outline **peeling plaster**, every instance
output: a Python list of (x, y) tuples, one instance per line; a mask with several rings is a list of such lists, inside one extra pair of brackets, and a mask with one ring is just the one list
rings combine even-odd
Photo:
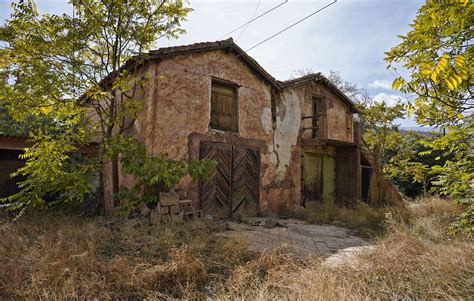
[(301, 122), (301, 110), (298, 96), (295, 92), (290, 90), (291, 91), (285, 91), (281, 96), (281, 104), (277, 106), (276, 113), (278, 117), (276, 121), (276, 126), (273, 145), (268, 145), (271, 150), (275, 146), (274, 151), (279, 160), (279, 163), (276, 171), (278, 180), (283, 180), (287, 168), (290, 164), (292, 155), (292, 146), (297, 144), (298, 133)]
[(276, 166), (278, 162), (278, 158), (276, 153), (275, 152), (271, 152), (273, 153), (270, 153), (269, 158), (270, 162), (274, 165)]
[(272, 120), (271, 109), (269, 108), (264, 108), (262, 111), (261, 117), (261, 121), (263, 129), (264, 129), (265, 133), (270, 134), (272, 131)]

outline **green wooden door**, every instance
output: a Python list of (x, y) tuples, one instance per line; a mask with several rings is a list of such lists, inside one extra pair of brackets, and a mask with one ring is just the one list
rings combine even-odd
[(303, 174), (303, 193), (302, 191), (303, 204), (307, 204), (308, 202), (321, 200), (322, 196), (322, 159), (320, 155), (316, 155), (311, 153), (305, 153), (302, 158)]
[(311, 153), (304, 153), (302, 157), (302, 201), (303, 205), (307, 205), (311, 202), (315, 201), (319, 202), (326, 201), (334, 201), (335, 197), (335, 158), (331, 156)]
[(333, 157), (327, 156), (323, 156), (323, 172), (322, 170), (323, 178), (323, 199), (324, 201), (333, 202), (335, 198), (335, 158)]

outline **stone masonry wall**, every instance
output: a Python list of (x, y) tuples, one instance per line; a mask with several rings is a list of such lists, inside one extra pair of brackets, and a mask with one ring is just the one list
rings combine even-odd
[[(287, 171), (293, 156), (298, 130), (300, 117), (298, 108), (294, 107), (290, 115), (281, 116), (277, 124), (281, 128), (293, 127), (294, 131), (286, 132), (282, 131), (274, 133), (271, 105), (273, 92), (271, 86), (233, 54), (225, 51), (213, 51), (173, 57), (150, 65), (150, 73), (154, 74), (154, 82), (147, 96), (146, 103), (146, 126), (142, 127), (146, 132), (145, 139), (150, 155), (167, 154), (171, 159), (186, 160), (199, 156), (194, 149), (192, 154), (189, 149), (190, 135), (205, 135), (201, 140), (215, 141), (216, 136), (230, 135), (209, 128), (210, 114), (211, 82), (213, 78), (227, 81), (237, 84), (239, 132), (238, 137), (260, 142), (261, 164), (260, 207), (263, 212), (281, 210), (298, 200), (295, 190), (296, 186), (284, 182), (291, 177)], [(180, 184), (180, 188), (188, 190), (194, 201), (197, 202), (197, 183), (186, 177)], [(292, 140), (283, 142), (278, 146), (274, 146), (274, 135), (283, 137), (292, 136)], [(295, 119), (299, 123), (290, 125)], [(290, 108), (293, 103), (286, 103)]]
[[(294, 90), (300, 100), (302, 116), (312, 116), (312, 97), (318, 97), (323, 101), (320, 104), (322, 111), (320, 118), (319, 131), (322, 136), (327, 139), (345, 142), (354, 142), (353, 116), (348, 105), (341, 100), (340, 100), (338, 96), (321, 83), (311, 83), (302, 85), (289, 89)], [(303, 138), (311, 138), (311, 131), (308, 130), (303, 133)], [(306, 127), (311, 127), (311, 119), (306, 119), (303, 126)], [(345, 120), (348, 116), (349, 120)]]
[[(327, 113), (328, 138), (352, 142), (352, 132), (348, 133), (346, 127), (345, 112), (348, 107), (323, 85), (319, 83), (312, 83), (278, 91), (271, 86), (258, 74), (241, 61), (235, 54), (222, 50), (217, 50), (176, 56), (148, 63), (143, 70), (150, 76), (151, 82), (142, 92), (144, 103), (143, 112), (131, 131), (145, 141), (149, 155), (166, 154), (169, 158), (186, 161), (199, 157), (197, 144), (201, 141), (209, 141), (237, 143), (259, 148), (261, 156), (260, 191), (260, 208), (262, 213), (287, 211), (300, 204), (301, 194), (301, 154), (299, 143), (301, 136), (301, 116), (311, 115), (311, 96), (320, 95), (326, 103)], [(237, 84), (239, 134), (227, 133), (209, 129), (210, 117), (211, 83), (213, 78)], [(183, 178), (178, 187), (187, 190), (191, 199), (197, 204), (198, 183), (189, 178)], [(133, 178), (121, 175), (119, 184), (130, 187), (133, 183)], [(104, 179), (106, 186), (110, 185), (109, 179)], [(272, 117), (272, 100), (275, 106)]]

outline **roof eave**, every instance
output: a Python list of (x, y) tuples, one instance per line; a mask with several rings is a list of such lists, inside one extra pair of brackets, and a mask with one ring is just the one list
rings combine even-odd
[(294, 87), (306, 84), (312, 82), (320, 82), (326, 85), (329, 89), (343, 100), (350, 108), (352, 112), (356, 113), (358, 112), (355, 103), (336, 86), (329, 80), (320, 73), (317, 73), (305, 76), (296, 79), (285, 81), (280, 81), (279, 84), (283, 89), (285, 88)]

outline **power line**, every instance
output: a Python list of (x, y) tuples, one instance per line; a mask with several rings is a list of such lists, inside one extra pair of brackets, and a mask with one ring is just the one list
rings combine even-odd
[[(261, 0), (258, 0), (256, 7), (252, 16), (250, 19), (250, 20), (254, 19), (255, 16), (257, 12), (260, 5)], [(236, 39), (236, 41), (239, 39), (246, 30), (249, 27), (247, 26), (251, 23), (247, 23), (245, 27), (240, 33)]]
[(337, 2), (337, 0), (334, 0), (333, 2), (325, 6), (310, 14), (296, 22), (288, 26), (280, 31), (269, 37), (258, 43), (246, 50), (245, 51), (247, 52), (266, 42), (271, 39), (280, 34), (293, 27), (307, 19), (320, 12)]
[(285, 0), (285, 1), (275, 6), (259, 15), (253, 18), (247, 22), (243, 24), (229, 32), (218, 38), (217, 40), (220, 40), (225, 37), (231, 34), (247, 25), (260, 18), (274, 10), (287, 3), (288, 1), (289, 0)]

